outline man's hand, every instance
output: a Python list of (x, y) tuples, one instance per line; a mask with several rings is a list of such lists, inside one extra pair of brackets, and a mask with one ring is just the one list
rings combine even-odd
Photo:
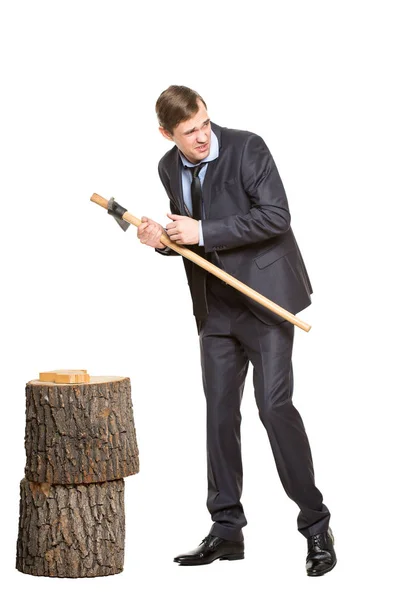
[(140, 224), (137, 229), (137, 235), (141, 243), (142, 243), (154, 248), (163, 249), (166, 247), (160, 240), (161, 235), (165, 232), (162, 226), (156, 222), (148, 218), (143, 216)]
[(167, 213), (167, 216), (174, 222), (166, 224), (166, 231), (171, 240), (180, 245), (191, 245), (199, 243), (199, 221), (186, 216), (184, 216)]

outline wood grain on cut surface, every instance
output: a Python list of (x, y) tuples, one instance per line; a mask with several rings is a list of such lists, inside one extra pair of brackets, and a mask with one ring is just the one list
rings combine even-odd
[(79, 578), (112, 575), (123, 571), (125, 533), (124, 480), (118, 480), (105, 483), (82, 485), (57, 485), (32, 483), (23, 478), (20, 487), (20, 513), (16, 568), (23, 573), (40, 576)]
[[(90, 382), (81, 382), (87, 385), (87, 383), (93, 384), (98, 383), (103, 383), (115, 381), (120, 381), (126, 378), (125, 377), (117, 376), (90, 376)], [(32, 380), (27, 383), (33, 385), (44, 385), (44, 382), (39, 379), (35, 379), (37, 380)], [(55, 385), (64, 385), (64, 383), (59, 383), (57, 384), (53, 382), (46, 382), (52, 386)], [(70, 383), (67, 384), (70, 385)]]
[(61, 484), (103, 482), (122, 478), (137, 473), (139, 469), (139, 456), (132, 408), (130, 378), (101, 378), (88, 384), (63, 384), (59, 385), (34, 381), (26, 385), (26, 432), (25, 437), (26, 459), (25, 477), (31, 482)]

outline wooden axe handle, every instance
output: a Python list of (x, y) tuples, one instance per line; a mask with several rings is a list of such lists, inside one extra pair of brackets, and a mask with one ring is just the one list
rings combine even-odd
[[(274, 313), (290, 322), (296, 326), (307, 332), (311, 329), (311, 326), (298, 318), (289, 312), (224, 271), (198, 255), (184, 246), (181, 246), (171, 241), (167, 234), (162, 234), (160, 241), (167, 246), (186, 258), (190, 260), (217, 277), (260, 304)], [(97, 194), (93, 194), (89, 199), (107, 210), (109, 201)], [(127, 222), (138, 227), (142, 221), (128, 212), (125, 212), (122, 218)]]

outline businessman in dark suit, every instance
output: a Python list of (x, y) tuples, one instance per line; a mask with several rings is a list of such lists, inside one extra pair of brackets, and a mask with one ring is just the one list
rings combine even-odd
[[(205, 271), (187, 259), (183, 259), (191, 294), (200, 343), (203, 383), (207, 404), (207, 431), (208, 509), (214, 522), (209, 533), (195, 550), (177, 556), (174, 560), (182, 565), (206, 564), (216, 559), (236, 560), (244, 557), (243, 528), (247, 523), (240, 499), (242, 491), (242, 467), (240, 437), (240, 405), (249, 362), (253, 364), (253, 380), (259, 415), (266, 429), (282, 484), (287, 494), (299, 506), (298, 529), (308, 540), (306, 569), (308, 576), (319, 576), (331, 570), (336, 564), (333, 535), (329, 527), (330, 514), (315, 483), (310, 447), (302, 420), (292, 401), (293, 387), (292, 354), (294, 326)], [(303, 260), (290, 225), (290, 213), (284, 188), (272, 156), (262, 138), (250, 132), (220, 127), (210, 121), (205, 101), (194, 91), (184, 86), (171, 86), (157, 99), (156, 110), (162, 135), (176, 145), (159, 161), (159, 175), (170, 201), (170, 211), (166, 232), (174, 242), (187, 246), (295, 315), (310, 304), (312, 288)], [(151, 246), (164, 255), (177, 255), (159, 241), (164, 230), (161, 225), (143, 217), (138, 233), (140, 241)]]

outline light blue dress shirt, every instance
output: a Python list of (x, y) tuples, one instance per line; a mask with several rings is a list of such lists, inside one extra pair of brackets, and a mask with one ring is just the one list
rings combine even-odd
[[(193, 167), (197, 165), (189, 162), (185, 156), (179, 151), (180, 156), (183, 164), (182, 175), (182, 182), (183, 200), (188, 210), (192, 215), (191, 181), (192, 183), (192, 172), (184, 167)], [(199, 179), (202, 187), (208, 166), (207, 163), (216, 159), (219, 155), (219, 146), (217, 137), (212, 129), (211, 133), (210, 144), (210, 152), (207, 158), (205, 158), (201, 163), (206, 163), (199, 173)], [(199, 246), (204, 246), (204, 243), (202, 227), (202, 222), (199, 220)], [(204, 212), (204, 205), (203, 210)]]

